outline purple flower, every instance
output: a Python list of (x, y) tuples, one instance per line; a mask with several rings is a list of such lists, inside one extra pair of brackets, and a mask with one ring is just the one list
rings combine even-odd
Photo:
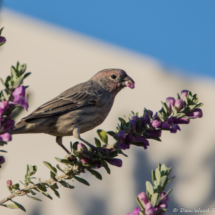
[(175, 124), (171, 126), (170, 131), (172, 133), (177, 133), (177, 130), (181, 130), (179, 126), (180, 125)]
[(77, 151), (81, 153), (86, 153), (88, 151), (84, 144), (80, 143), (78, 143), (77, 146)]
[(12, 140), (11, 134), (9, 133), (3, 133), (5, 134), (1, 134), (0, 137), (0, 141), (7, 142)]
[(119, 167), (123, 166), (122, 165), (122, 160), (117, 158), (113, 158), (115, 159), (108, 159), (106, 160), (109, 164)]
[(122, 130), (120, 130), (116, 135), (117, 138), (120, 139), (125, 139), (126, 137), (126, 132)]
[(172, 106), (175, 106), (175, 99), (172, 97), (167, 97), (166, 99), (166, 103), (168, 111), (171, 112), (172, 112)]
[(185, 96), (186, 98), (189, 92), (188, 90), (184, 90), (182, 91), (181, 92), (181, 97), (182, 101), (184, 98)]
[[(167, 196), (161, 201), (164, 202), (168, 202), (169, 200), (168, 196)], [(161, 198), (163, 198), (166, 194), (166, 192), (162, 192), (161, 194)]]
[(4, 44), (6, 42), (6, 38), (1, 36), (0, 37), (0, 46)]
[(161, 127), (164, 129), (170, 129), (171, 134), (172, 133), (176, 133), (178, 131), (176, 130), (181, 130), (179, 126), (177, 125), (179, 124), (174, 123), (175, 118), (172, 116), (167, 120), (168, 121), (163, 122)]
[(146, 130), (146, 135), (150, 136), (151, 137), (161, 137), (161, 132), (163, 131), (159, 130), (154, 130), (152, 131), (148, 130), (147, 132)]
[(168, 204), (166, 203), (161, 203), (158, 208), (159, 209), (167, 209), (168, 208)]
[(188, 117), (193, 118), (200, 118), (204, 115), (203, 114), (201, 109), (197, 109), (191, 112), (186, 114)]
[(145, 192), (140, 192), (142, 193), (138, 194), (138, 198), (144, 207), (145, 207), (145, 206), (148, 202), (148, 198)]
[(145, 207), (145, 211), (146, 215), (154, 215), (155, 213), (155, 209), (151, 204), (149, 201), (148, 203), (146, 203)]
[[(146, 124), (145, 123), (149, 124), (150, 123), (150, 119), (147, 113), (145, 111), (143, 118), (142, 117), (140, 118), (141, 124), (142, 125)], [(153, 116), (153, 112), (151, 110), (147, 110), (151, 117)]]
[(5, 163), (5, 158), (2, 156), (0, 156), (0, 165), (3, 165), (1, 164)]
[(130, 120), (131, 130), (132, 133), (136, 131), (136, 127), (137, 121), (138, 116), (134, 115), (135, 116), (132, 116)]
[(189, 124), (190, 123), (190, 119), (182, 118), (174, 118), (173, 121), (173, 123), (178, 124)]
[(9, 108), (9, 103), (8, 102), (3, 100), (3, 101), (0, 102), (0, 116), (2, 116), (5, 111)]
[(137, 138), (136, 136), (133, 142), (142, 142), (143, 144), (144, 149), (148, 149), (147, 148), (149, 145), (149, 141), (143, 136), (138, 136)]
[(28, 105), (27, 101), (25, 97), (25, 88), (24, 86), (20, 86), (16, 88), (12, 94), (13, 98), (12, 96), (12, 103), (13, 103), (23, 106), (27, 111), (28, 109)]
[(12, 185), (12, 181), (11, 180), (7, 180), (7, 182), (6, 182), (9, 187), (13, 186)]
[(166, 122), (163, 122), (161, 127), (164, 129), (170, 129), (170, 125), (168, 121), (164, 121)]
[(91, 159), (84, 157), (81, 159), (81, 162), (85, 164), (85, 163), (89, 163), (89, 160)]
[(139, 215), (140, 209), (138, 207), (134, 209), (133, 213), (128, 213), (125, 215)]
[(184, 102), (182, 99), (177, 99), (175, 102), (175, 107), (177, 111), (179, 111), (183, 108)]
[(125, 142), (119, 142), (117, 145), (117, 147), (123, 150), (129, 149), (130, 148), (130, 144)]
[(134, 141), (134, 137), (133, 134), (128, 134), (125, 139), (126, 142), (130, 142)]
[(153, 126), (151, 127), (158, 128), (161, 126), (161, 121), (160, 121), (156, 119), (154, 120), (153, 120), (151, 124)]
[(13, 129), (15, 122), (14, 120), (9, 119), (4, 123), (4, 127), (2, 132), (7, 132), (5, 131), (10, 132), (13, 130)]

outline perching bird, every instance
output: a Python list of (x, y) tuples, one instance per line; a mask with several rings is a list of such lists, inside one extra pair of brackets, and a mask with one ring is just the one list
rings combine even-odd
[(101, 124), (105, 119), (111, 110), (115, 97), (120, 90), (127, 86), (133, 89), (134, 87), (134, 80), (128, 76), (124, 70), (118, 69), (106, 69), (99, 72), (86, 82), (77, 85), (65, 91), (55, 98), (44, 104), (38, 108), (28, 116), (22, 119), (15, 127), (12, 134), (35, 133), (45, 133), (51, 135), (56, 136), (56, 142), (69, 154), (71, 153), (62, 145), (62, 138), (65, 136), (72, 136), (92, 147), (93, 146), (81, 138), (80, 134), (90, 130)]

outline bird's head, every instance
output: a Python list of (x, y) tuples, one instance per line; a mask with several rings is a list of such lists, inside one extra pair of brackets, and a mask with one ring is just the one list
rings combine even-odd
[(98, 83), (105, 89), (112, 93), (113, 96), (115, 96), (119, 91), (125, 87), (128, 87), (132, 89), (135, 87), (135, 83), (133, 79), (127, 75), (127, 74), (124, 70), (120, 69), (107, 69), (100, 71), (90, 79)]

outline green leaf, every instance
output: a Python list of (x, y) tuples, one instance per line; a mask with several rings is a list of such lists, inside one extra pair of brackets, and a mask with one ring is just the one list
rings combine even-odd
[(106, 133), (113, 137), (117, 136), (116, 135), (116, 133), (112, 131), (110, 131), (106, 132)]
[(67, 164), (72, 165), (73, 163), (73, 162), (66, 159), (62, 159), (55, 157), (55, 159), (59, 162), (64, 163), (62, 164)]
[(158, 193), (154, 193), (151, 198), (151, 203), (153, 207), (155, 207), (159, 196), (158, 197)]
[(4, 150), (0, 150), (0, 152), (2, 152), (6, 153), (8, 152)]
[(51, 189), (58, 198), (60, 198), (60, 196), (59, 192), (51, 187)]
[(47, 166), (56, 176), (57, 171), (58, 170), (49, 163), (44, 161), (43, 163), (46, 165), (44, 166)]
[(152, 175), (152, 179), (153, 183), (156, 181), (155, 172), (153, 169), (151, 173)]
[(50, 177), (55, 181), (56, 181), (58, 180), (54, 177), (56, 176), (51, 170), (50, 172)]
[(108, 143), (108, 138), (107, 133), (103, 130), (98, 129), (97, 132), (98, 135), (102, 141), (103, 142), (107, 145)]
[(26, 73), (23, 77), (23, 79), (27, 78), (30, 74), (31, 76), (31, 72)]
[(65, 172), (59, 165), (58, 163), (56, 166), (61, 172), (65, 173)]
[(44, 192), (47, 191), (46, 187), (42, 184), (38, 184), (38, 187), (36, 188), (38, 188), (40, 192)]
[(26, 209), (20, 204), (12, 200), (11, 200), (18, 208), (26, 212)]
[(63, 186), (67, 188), (74, 189), (75, 187), (64, 181), (59, 181), (59, 183)]
[(17, 88), (18, 87), (22, 84), (23, 79), (22, 75), (21, 77), (17, 78), (14, 83), (13, 86), (13, 88)]
[(81, 183), (86, 184), (84, 185), (90, 186), (90, 185), (85, 179), (75, 176), (74, 177), (75, 179)]
[(162, 201), (165, 197), (171, 193), (173, 189), (169, 189), (171, 190), (168, 190), (161, 200)]
[(18, 209), (19, 207), (15, 204), (3, 204), (3, 206), (11, 209)]
[(30, 191), (32, 195), (36, 195), (36, 193), (32, 190), (30, 190)]
[(12, 188), (17, 189), (19, 189), (19, 185), (20, 186), (17, 182), (16, 184), (12, 185)]
[(168, 179), (167, 183), (171, 182), (175, 177), (174, 175), (173, 177), (172, 177), (169, 179)]
[(160, 184), (161, 175), (159, 169), (157, 168), (155, 172), (156, 180), (157, 180), (157, 184)]
[(95, 138), (93, 139), (95, 139), (95, 143), (96, 147), (101, 147), (101, 143), (99, 139)]
[(14, 66), (12, 66), (11, 69), (11, 75), (14, 79), (15, 81), (17, 77), (17, 74)]
[(152, 196), (154, 192), (154, 190), (152, 184), (148, 181), (146, 181), (146, 189)]
[(172, 110), (174, 114), (174, 116), (178, 114), (177, 109), (173, 106), (172, 105)]
[(28, 197), (34, 200), (39, 201), (43, 201), (41, 199), (31, 196), (27, 195)]
[(7, 88), (5, 85), (5, 84), (2, 78), (0, 78), (0, 80), (4, 87)]
[(2, 92), (5, 99), (7, 102), (9, 100), (9, 96), (4, 89)]
[(118, 118), (121, 123), (126, 123), (126, 121), (122, 118), (118, 117), (120, 118)]
[(104, 167), (108, 174), (110, 174), (110, 170), (108, 166), (108, 165), (105, 160), (101, 160), (101, 165)]
[(162, 176), (160, 180), (160, 186), (164, 189), (166, 185), (167, 181), (167, 176)]
[(97, 179), (102, 180), (102, 177), (100, 173), (90, 168), (87, 168), (88, 171), (97, 178)]
[(136, 197), (136, 200), (138, 204), (142, 211), (143, 209), (144, 211), (144, 207), (138, 197)]
[(166, 114), (168, 114), (168, 110), (166, 104), (161, 101), (161, 102), (163, 109), (164, 110)]
[(52, 198), (48, 193), (44, 192), (41, 193), (52, 200)]
[(70, 142), (70, 148), (72, 154), (73, 146), (73, 145), (71, 141)]
[[(22, 75), (25, 73), (27, 66), (28, 65), (24, 64), (20, 66), (19, 67), (18, 69), (21, 76)], [(30, 76), (31, 72), (30, 74), (28, 73), (24, 74), (28, 76), (27, 74), (29, 74)]]
[(33, 165), (35, 166), (31, 166), (30, 164), (29, 169), (29, 175), (31, 176), (35, 174), (37, 170), (37, 166)]
[(3, 26), (0, 30), (0, 37), (4, 28)]

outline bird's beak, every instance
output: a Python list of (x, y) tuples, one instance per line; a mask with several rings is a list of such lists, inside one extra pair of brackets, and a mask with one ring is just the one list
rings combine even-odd
[(132, 89), (134, 89), (135, 85), (135, 83), (133, 79), (131, 77), (127, 76), (126, 76), (123, 81), (124, 84), (123, 85)]

